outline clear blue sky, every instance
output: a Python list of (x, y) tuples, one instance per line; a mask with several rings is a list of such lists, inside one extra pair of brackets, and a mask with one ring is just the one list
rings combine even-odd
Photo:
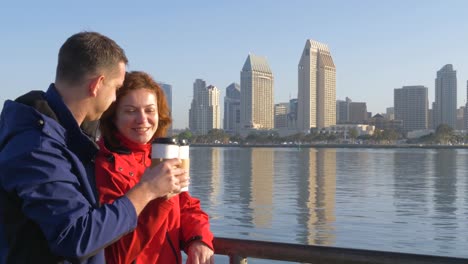
[(0, 102), (16, 97), (30, 89), (45, 90), (54, 79), (58, 49), (70, 35), (84, 30), (101, 32), (117, 41), (125, 50), (130, 61), (129, 70), (143, 70), (148, 72), (156, 79), (173, 85), (173, 110), (176, 128), (188, 127), (188, 115), (194, 79), (201, 78), (220, 89), (222, 103), (226, 87), (233, 82), (240, 83), (240, 72), (249, 52), (262, 56), (266, 56), (275, 77), (274, 91), (276, 104), (297, 97), (297, 65), (306, 40), (310, 38), (328, 44), (337, 68), (337, 99), (348, 97), (357, 102), (367, 102), (368, 110), (375, 114), (393, 106), (393, 89), (408, 85), (423, 85), (429, 88), (429, 102), (434, 101), (434, 82), (436, 71), (446, 64), (452, 64), (457, 71), (458, 85), (458, 106), (466, 102), (468, 71), (468, 1), (461, 0), (367, 1), (314, 1), (310, 0), (270, 1), (243, 0), (231, 1), (82, 1), (7, 1), (0, 4)]

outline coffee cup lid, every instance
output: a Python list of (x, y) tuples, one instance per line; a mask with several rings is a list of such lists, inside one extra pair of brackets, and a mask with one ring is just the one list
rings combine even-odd
[(175, 138), (167, 137), (160, 137), (162, 138), (158, 138), (154, 139), (152, 143), (159, 144), (172, 144), (177, 145), (178, 143), (176, 139)]
[(181, 146), (185, 146), (190, 144), (189, 143), (188, 140), (184, 139), (180, 139), (179, 141), (179, 145)]

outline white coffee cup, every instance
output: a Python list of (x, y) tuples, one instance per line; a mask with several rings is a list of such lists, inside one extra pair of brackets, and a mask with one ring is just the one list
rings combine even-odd
[(170, 138), (156, 138), (152, 143), (152, 152), (151, 157), (152, 161), (151, 166), (152, 167), (156, 166), (165, 160), (171, 159), (180, 157), (179, 156), (179, 147), (177, 142), (176, 139)]
[[(181, 168), (185, 169), (189, 175), (190, 167), (189, 147), (188, 141), (184, 139), (179, 141), (179, 158), (181, 161)], [(187, 187), (181, 188), (181, 192), (184, 191), (188, 191), (188, 185)]]

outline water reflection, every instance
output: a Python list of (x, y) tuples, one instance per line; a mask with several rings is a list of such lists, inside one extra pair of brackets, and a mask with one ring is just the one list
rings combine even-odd
[(409, 150), (407, 151), (402, 151), (394, 152), (393, 157), (393, 163), (390, 165), (393, 170), (394, 184), (393, 182), (394, 197), (397, 217), (409, 215), (426, 215), (429, 210), (429, 192), (428, 194), (430, 180), (433, 176), (430, 174), (420, 175), (429, 169), (434, 162), (428, 152), (423, 152), (416, 150)]
[(252, 211), (252, 219), (253, 223), (256, 228), (271, 228), (273, 203), (273, 199), (274, 191), (273, 187), (274, 167), (274, 152), (269, 149), (255, 148), (251, 148), (246, 156), (250, 156), (250, 165), (251, 169), (250, 173), (251, 183), (250, 185), (251, 189), (251, 199), (249, 207)]
[(298, 234), (298, 242), (302, 244), (319, 245), (333, 245), (335, 241), (334, 225), (335, 217), (335, 203), (336, 181), (336, 151), (333, 149), (303, 149), (299, 155), (300, 163), (304, 165), (297, 168), (299, 174), (297, 203), (299, 208), (303, 208), (304, 211), (298, 215), (298, 224), (302, 226), (304, 231)]
[[(191, 152), (191, 194), (201, 199), (202, 207), (210, 214), (212, 229), (217, 236), (304, 244), (321, 245), (426, 254), (433, 254), (468, 257), (464, 247), (468, 242), (468, 194), (468, 150), (386, 149), (238, 148), (218, 148), (192, 147)], [(248, 263), (269, 263), (256, 260)]]
[(437, 216), (433, 224), (435, 232), (434, 238), (438, 243), (440, 248), (439, 248), (438, 252), (445, 252), (458, 243), (456, 231), (458, 228), (458, 223), (456, 214), (457, 208), (456, 206), (457, 194), (456, 186), (457, 182), (457, 177), (456, 150), (440, 150), (437, 152), (434, 164), (434, 195), (432, 203), (433, 203), (435, 214)]

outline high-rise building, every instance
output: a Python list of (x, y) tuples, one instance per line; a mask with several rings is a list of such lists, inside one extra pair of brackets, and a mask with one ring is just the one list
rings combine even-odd
[(346, 100), (337, 100), (336, 103), (336, 122), (342, 124), (348, 123), (349, 119), (349, 103), (353, 102), (352, 101), (350, 98), (346, 97)]
[(465, 124), (464, 120), (465, 114), (466, 111), (465, 106), (460, 106), (457, 110), (457, 118), (456, 125), (455, 129), (458, 130), (464, 130), (465, 128)]
[(287, 125), (288, 129), (292, 130), (296, 130), (297, 128), (297, 108), (298, 100), (295, 98), (289, 100), (289, 107), (287, 117)]
[(195, 132), (199, 130), (198, 127), (198, 113), (201, 112), (200, 102), (201, 100), (201, 95), (202, 91), (206, 88), (206, 83), (204, 80), (200, 79), (196, 79), (193, 85), (193, 96), (191, 104), (191, 107), (189, 111), (189, 127), (191, 131)]
[(287, 117), (289, 105), (289, 103), (279, 103), (274, 105), (274, 127), (278, 129), (285, 128), (287, 128), (288, 121)]
[(210, 130), (215, 129), (221, 129), (220, 120), (219, 89), (212, 85), (205, 88), (206, 82), (200, 79), (196, 79), (194, 83), (194, 93), (192, 102), (191, 107), (189, 111), (189, 127), (192, 132), (196, 134), (207, 134)]
[(309, 39), (306, 42), (298, 67), (298, 120), (297, 125), (299, 131), (307, 132), (312, 128), (322, 128), (334, 125), (336, 124), (336, 69), (331, 54), (327, 45)]
[(457, 108), (457, 81), (456, 72), (453, 68), (452, 64), (447, 64), (440, 69), (437, 73), (437, 76), (435, 80), (435, 104), (433, 109), (434, 119), (434, 125), (436, 129), (440, 124), (445, 124), (450, 126), (455, 129), (456, 128)]
[[(172, 85), (161, 82), (158, 82), (159, 86), (160, 85), (164, 92), (170, 111), (171, 119), (172, 117)], [(172, 135), (172, 124), (168, 129), (167, 133), (168, 133), (169, 136)]]
[(424, 86), (403, 86), (402, 88), (398, 88), (394, 89), (394, 105), (395, 119), (403, 121), (403, 132), (410, 132), (410, 131), (426, 129), (428, 128), (428, 88)]
[(369, 119), (367, 110), (367, 106), (365, 102), (354, 102), (349, 98), (347, 96), (345, 101), (341, 100), (336, 100), (336, 122), (340, 124), (350, 124), (348, 123), (357, 124), (362, 124), (368, 119)]
[(274, 103), (273, 84), (274, 80), (273, 75), (266, 58), (250, 54), (249, 54), (245, 62), (241, 72), (241, 84), (240, 88), (241, 94), (241, 123), (242, 129), (274, 129)]
[(467, 91), (466, 89), (467, 94), (465, 106), (464, 119), (464, 130), (468, 130), (468, 80), (467, 83)]
[(394, 108), (395, 107), (388, 107), (387, 109), (386, 107), (386, 112), (385, 117), (390, 120), (394, 120), (395, 119)]
[(236, 83), (231, 83), (226, 89), (226, 94), (224, 98), (224, 110), (223, 127), (226, 132), (230, 134), (238, 134), (240, 131), (240, 85)]
[(348, 118), (350, 123), (359, 124), (361, 124), (365, 122), (368, 118), (367, 106), (365, 102), (351, 102), (349, 103), (348, 114)]
[(166, 83), (160, 82), (157, 83), (161, 86), (165, 94), (168, 105), (172, 113), (172, 85)]

